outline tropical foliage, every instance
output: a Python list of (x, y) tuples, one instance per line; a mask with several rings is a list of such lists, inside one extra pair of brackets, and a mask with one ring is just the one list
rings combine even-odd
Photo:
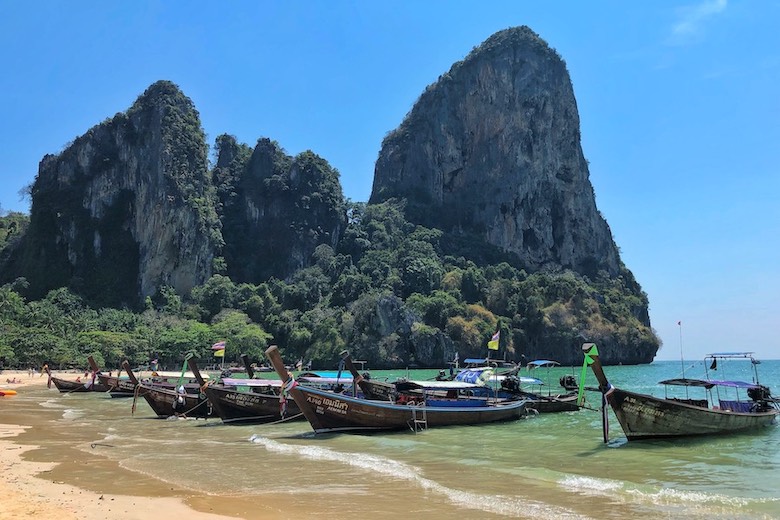
[(513, 359), (534, 355), (574, 356), (583, 337), (605, 343), (657, 346), (657, 338), (639, 319), (648, 302), (627, 270), (617, 279), (602, 273), (596, 280), (568, 271), (527, 273), (507, 263), (478, 265), (469, 259), (442, 254), (442, 233), (413, 225), (404, 220), (402, 203), (392, 202), (375, 205), (349, 204), (350, 222), (336, 250), (324, 244), (315, 249), (312, 264), (284, 280), (272, 278), (261, 284), (237, 283), (219, 273), (184, 297), (164, 286), (141, 313), (125, 309), (90, 307), (82, 298), (65, 288), (55, 290), (39, 301), (24, 300), (24, 279), (0, 288), (0, 357), (5, 365), (83, 366), (89, 353), (112, 368), (125, 358), (138, 365), (154, 358), (174, 368), (189, 351), (207, 362), (212, 362), (210, 346), (217, 341), (226, 340), (226, 362), (236, 362), (242, 352), (259, 361), (268, 344), (279, 344), (289, 361), (310, 360), (317, 366), (333, 367), (341, 350), (346, 348), (375, 367), (415, 364), (439, 366), (457, 351), (461, 357), (485, 355), (485, 344), (494, 331), (501, 330), (501, 351)]

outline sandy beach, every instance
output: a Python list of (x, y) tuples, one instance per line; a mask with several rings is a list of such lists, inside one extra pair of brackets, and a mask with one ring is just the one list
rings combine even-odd
[[(15, 424), (4, 424), (2, 411), (4, 399), (14, 399), (15, 396), (0, 397), (0, 471), (2, 475), (0, 482), (0, 520), (26, 518), (35, 518), (39, 520), (52, 520), (81, 519), (97, 520), (111, 518), (134, 519), (147, 519), (155, 516), (209, 520), (235, 518), (200, 512), (185, 505), (183, 499), (170, 497), (143, 497), (91, 492), (59, 481), (48, 479), (47, 475), (57, 463), (42, 463), (23, 460), (23, 454), (37, 447), (17, 444), (13, 440), (30, 426)], [(32, 376), (26, 371), (6, 371), (0, 373), (0, 390), (15, 390), (19, 393), (32, 386), (46, 385), (48, 378), (37, 373)]]

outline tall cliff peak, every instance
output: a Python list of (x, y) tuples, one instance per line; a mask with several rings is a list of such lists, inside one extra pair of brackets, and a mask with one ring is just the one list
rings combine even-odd
[(214, 189), (210, 188), (205, 137), (194, 104), (170, 81), (159, 81), (150, 86), (125, 113), (120, 113), (87, 131), (58, 155), (47, 155), (42, 159), (33, 188), (30, 226), (24, 244), (17, 252), (10, 270), (30, 279), (32, 296), (39, 295), (52, 288), (68, 285), (96, 302), (109, 305), (136, 305), (163, 285), (170, 285), (182, 294), (210, 277), (212, 259), (222, 240), (214, 207)]
[(426, 89), (399, 127), (385, 137), (378, 157), (370, 203), (396, 198), (407, 199), (407, 217), (416, 222), (457, 234), (476, 237), (518, 257), (525, 268), (534, 270), (548, 266), (560, 266), (591, 275), (602, 269), (615, 276), (622, 268), (608, 225), (597, 210), (587, 164), (580, 145), (579, 117), (570, 77), (560, 56), (528, 27), (515, 27), (495, 33)]

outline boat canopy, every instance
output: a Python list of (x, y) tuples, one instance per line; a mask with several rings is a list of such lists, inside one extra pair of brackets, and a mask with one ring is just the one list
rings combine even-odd
[(683, 386), (702, 387), (710, 389), (716, 386), (748, 389), (751, 388), (757, 388), (760, 386), (755, 384), (741, 381), (713, 380), (704, 380), (683, 378), (681, 379), (673, 379), (662, 381), (658, 384)]
[(479, 388), (481, 385), (460, 381), (400, 381), (396, 383), (396, 387), (399, 391), (420, 389), (425, 390), (461, 390)]
[(310, 371), (302, 372), (298, 374), (297, 378), (317, 378), (317, 377), (338, 379), (351, 381), (352, 377), (349, 371), (345, 370), (340, 373), (337, 371)]
[(717, 386), (727, 387), (748, 389), (753, 388), (759, 388), (759, 385), (742, 381), (737, 381), (715, 380), (710, 380), (709, 382)]
[(755, 352), (724, 352), (722, 353), (714, 353), (706, 355), (705, 358), (751, 358)]
[(469, 364), (486, 364), (487, 362), (487, 358), (468, 358), (463, 360), (464, 363)]
[(347, 376), (335, 377), (327, 377), (317, 376), (313, 377), (309, 376), (299, 376), (297, 379), (298, 382), (303, 383), (310, 383), (318, 385), (334, 385), (338, 384), (351, 385), (353, 381), (351, 374)]
[[(165, 379), (177, 379), (181, 377), (187, 379), (195, 379), (195, 375), (189, 371), (184, 373), (172, 371), (153, 371), (149, 372), (143, 371), (138, 373), (137, 372), (137, 377), (142, 378), (152, 377), (156, 378)], [(206, 373), (201, 373), (203, 379), (208, 380), (210, 376)]]
[(260, 387), (268, 386), (275, 387), (279, 387), (283, 384), (281, 380), (262, 379), (234, 378), (221, 378), (220, 383), (226, 386), (237, 386)]
[(683, 378), (679, 378), (677, 379), (671, 379), (662, 381), (658, 384), (678, 386), (702, 387), (709, 389), (716, 385), (707, 380)]
[(560, 365), (560, 363), (556, 361), (550, 360), (536, 360), (527, 363), (527, 366), (531, 368), (540, 367), (551, 367)]

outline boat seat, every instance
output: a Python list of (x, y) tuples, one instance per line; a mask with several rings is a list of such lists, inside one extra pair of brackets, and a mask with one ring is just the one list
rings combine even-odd
[(721, 411), (722, 410), (727, 410), (735, 412), (747, 413), (751, 412), (751, 410), (753, 403), (749, 402), (732, 401), (724, 400), (719, 401)]

